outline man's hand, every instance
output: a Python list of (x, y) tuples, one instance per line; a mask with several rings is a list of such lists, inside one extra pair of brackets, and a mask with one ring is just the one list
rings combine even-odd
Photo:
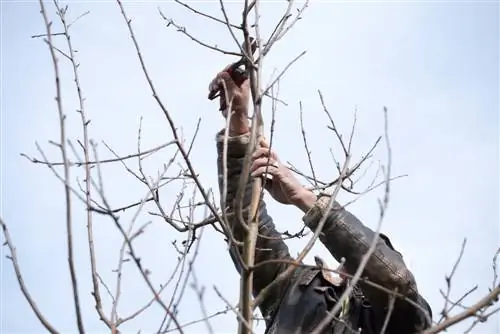
[(291, 204), (296, 206), (304, 212), (307, 212), (314, 204), (316, 200), (316, 195), (307, 189), (298, 181), (287, 167), (282, 165), (276, 153), (270, 150), (268, 144), (262, 139), (252, 157), (253, 161), (251, 167), (251, 172), (254, 177), (264, 176), (265, 174), (272, 175), (272, 180), (268, 178), (264, 181), (265, 187), (274, 199), (283, 204)]
[[(248, 108), (250, 93), (249, 80), (236, 71), (230, 71), (232, 63), (216, 75), (209, 85), (209, 96), (215, 92), (220, 92), (220, 96), (219, 100), (220, 106), (219, 110), (222, 111), (224, 118), (231, 114), (230, 126), (229, 131), (231, 136), (236, 136), (249, 132)], [(232, 113), (228, 111), (230, 105)]]

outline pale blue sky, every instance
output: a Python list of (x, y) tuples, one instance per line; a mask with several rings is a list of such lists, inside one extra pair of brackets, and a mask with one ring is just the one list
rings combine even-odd
[[(266, 62), (264, 74), (267, 79), (275, 67), (281, 68), (303, 50), (309, 53), (289, 71), (281, 85), (281, 96), (290, 106), (278, 108), (275, 147), (282, 159), (307, 169), (298, 120), (298, 101), (303, 100), (306, 129), (318, 174), (328, 180), (336, 175), (329, 151), (336, 141), (325, 125), (326, 121), (315, 90), (321, 89), (335, 120), (345, 133), (350, 129), (354, 107), (358, 108), (358, 130), (353, 149), (356, 157), (365, 152), (383, 129), (382, 106), (388, 106), (394, 173), (410, 175), (393, 183), (389, 209), (383, 227), (417, 278), (420, 290), (438, 315), (444, 302), (438, 290), (445, 288), (444, 276), (450, 271), (465, 236), (469, 243), (455, 278), (451, 297), (457, 297), (476, 284), (480, 287), (468, 300), (472, 301), (485, 294), (492, 281), (491, 258), (499, 242), (498, 147), (499, 31), (498, 3), (482, 1), (398, 2), (355, 1), (349, 2), (312, 2), (302, 21), (276, 47)], [(41, 144), (52, 159), (59, 160), (58, 150), (46, 143), (59, 137), (52, 64), (46, 44), (29, 36), (46, 32), (37, 1), (2, 1), (1, 146), (1, 215), (10, 227), (27, 286), (48, 318), (62, 333), (76, 332), (66, 259), (63, 188), (47, 168), (31, 164), (18, 153), (36, 155), (35, 140)], [(92, 12), (73, 27), (72, 36), (77, 52), (92, 139), (105, 141), (121, 155), (135, 152), (139, 116), (143, 116), (143, 148), (149, 148), (172, 139), (165, 117), (152, 98), (117, 4), (112, 1), (70, 1), (70, 14), (74, 17), (87, 10)], [(206, 187), (216, 187), (214, 134), (223, 124), (215, 104), (206, 99), (208, 83), (217, 70), (234, 59), (202, 48), (171, 28), (166, 28), (157, 11), (157, 6), (196, 36), (233, 49), (227, 28), (198, 17), (171, 2), (124, 1), (146, 61), (158, 91), (186, 136), (190, 139), (199, 116), (203, 120), (192, 154), (193, 163)], [(211, 288), (215, 284), (229, 301), (237, 303), (239, 281), (220, 235), (206, 228), (195, 269), (198, 279), (207, 287), (206, 302), (211, 311), (223, 310), (224, 304)], [(139, 222), (154, 221), (136, 247), (158, 284), (173, 270), (176, 255), (170, 243), (179, 236), (159, 219), (143, 213)], [(20, 293), (10, 262), (2, 256), (1, 333), (39, 333), (44, 332)], [(88, 264), (84, 210), (81, 204), (73, 200), (78, 276), (87, 333), (98, 333), (106, 331), (95, 313)], [(110, 219), (95, 216), (95, 231), (100, 275), (113, 288), (120, 238)], [(103, 167), (107, 196), (115, 207), (139, 200), (147, 190), (117, 164)], [(134, 266), (126, 267), (120, 315), (125, 317), (149, 300), (150, 294)], [(70, 138), (82, 138), (70, 66), (61, 58), (63, 96)], [(269, 210), (280, 230), (298, 231), (301, 226), (301, 214), (296, 208), (282, 207), (269, 200)], [(350, 209), (372, 228), (376, 227), (380, 192), (375, 192), (355, 202)], [(162, 317), (162, 309), (156, 306), (123, 327), (123, 331), (150, 333), (157, 329)], [(286, 5), (277, 1), (264, 1), (261, 7), (263, 30), (268, 33)], [(202, 317), (198, 302), (188, 286), (179, 317), (182, 323)], [(236, 324), (232, 313), (211, 320), (216, 333), (234, 333)], [(146, 162), (147, 172), (153, 176), (173, 151), (166, 149)], [(473, 333), (499, 333), (498, 317), (476, 329)], [(218, 1), (191, 3), (206, 12), (219, 15)], [(179, 186), (163, 192), (162, 203), (170, 210)], [(234, 21), (240, 19), (240, 1), (227, 4)], [(307, 238), (288, 243), (294, 255), (307, 242)], [(205, 333), (204, 323), (187, 328), (187, 333)], [(309, 259), (316, 253), (333, 262), (322, 246), (316, 246)], [(56, 32), (59, 28), (51, 3), (46, 3)], [(100, 157), (112, 156), (101, 144)], [(71, 176), (82, 178), (82, 171), (74, 169)], [(384, 150), (378, 149), (376, 158), (384, 159)], [(467, 326), (456, 326), (454, 333), (461, 333)], [(57, 44), (64, 48), (64, 39), (57, 37)], [(125, 223), (132, 213), (121, 214)], [(270, 103), (265, 103), (268, 120)], [(342, 194), (343, 202), (351, 198)]]

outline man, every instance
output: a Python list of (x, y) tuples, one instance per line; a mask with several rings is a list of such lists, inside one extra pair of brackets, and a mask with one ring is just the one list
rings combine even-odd
[[(403, 261), (401, 254), (394, 249), (386, 236), (380, 235), (375, 251), (368, 261), (363, 273), (363, 280), (356, 286), (348, 302), (323, 333), (357, 333), (378, 334), (384, 329), (387, 334), (411, 334), (420, 332), (430, 326), (431, 310), (427, 302), (418, 292), (414, 277)], [(271, 174), (272, 179), (266, 177), (265, 188), (274, 199), (283, 204), (294, 205), (304, 213), (303, 222), (314, 232), (323, 215), (328, 215), (319, 239), (339, 262), (344, 258), (343, 270), (348, 276), (354, 274), (363, 256), (368, 249), (375, 235), (374, 231), (365, 226), (353, 215), (336, 202), (330, 211), (326, 213), (330, 197), (318, 197), (302, 186), (287, 168), (281, 164), (275, 152), (271, 151), (265, 142), (261, 140), (252, 155), (249, 181), (243, 191), (243, 209), (250, 206), (253, 178)], [(345, 289), (348, 279), (334, 281), (325, 270), (298, 265), (290, 277), (283, 280), (268, 292), (259, 307), (266, 321), (266, 334), (310, 333), (325, 318)], [(248, 118), (249, 82), (237, 72), (228, 73), (228, 67), (213, 79), (209, 87), (211, 94), (220, 90), (220, 108), (225, 118), (232, 114), (229, 123), (227, 143), (227, 156), (224, 163), (225, 128), (217, 134), (218, 170), (220, 191), (226, 184), (226, 212), (236, 212), (238, 187), (250, 138), (250, 126)], [(275, 280), (278, 275), (287, 269), (293, 259), (267, 211), (265, 203), (261, 198), (258, 210), (259, 233), (255, 254), (256, 268), (254, 272), (253, 289), (254, 296)], [(238, 252), (242, 254), (241, 244), (246, 232), (236, 214), (228, 218), (235, 243), (231, 243), (230, 254), (237, 268), (241, 273)], [(389, 298), (388, 290), (397, 292), (405, 298)], [(232, 113), (228, 112), (227, 106), (231, 105)], [(269, 263), (257, 265), (265, 260)], [(389, 309), (391, 316), (386, 318)]]

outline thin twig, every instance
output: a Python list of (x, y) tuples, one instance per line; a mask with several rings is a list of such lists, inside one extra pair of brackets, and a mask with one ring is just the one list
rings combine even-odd
[(482, 309), (490, 305), (494, 302), (498, 300), (500, 293), (500, 285), (499, 285), (476, 303), (472, 306), (464, 311), (452, 317), (450, 317), (441, 323), (423, 332), (422, 334), (434, 334), (439, 333), (460, 322), (470, 317), (474, 316)]
[[(136, 266), (140, 272), (142, 277), (151, 291), (157, 302), (170, 317), (171, 317), (180, 333), (183, 334), (183, 331), (176, 317), (161, 299), (149, 278), (149, 270), (145, 269), (140, 259), (137, 255), (134, 247), (127, 233), (120, 223), (118, 218), (113, 214), (109, 214), (109, 216), (113, 221), (115, 225), (118, 229), (128, 247), (129, 254)], [(102, 200), (106, 208), (111, 212), (111, 208), (105, 196), (103, 180), (99, 164), (97, 164), (98, 185), (95, 185)], [(96, 147), (91, 143), (89, 144), (93, 145), (94, 154), (97, 161), (99, 161)], [(142, 208), (142, 204), (138, 209), (136, 214), (132, 220), (131, 226)], [(143, 198), (145, 199), (149, 193)]]
[(279, 40), (285, 36), (288, 32), (302, 17), (303, 13), (308, 6), (309, 0), (305, 1), (301, 9), (299, 9), (293, 21), (285, 28), (285, 22), (293, 15), (290, 13), (294, 0), (288, 0), (289, 4), (285, 13), (282, 17), (275, 29), (271, 35), (266, 45), (266, 48), (263, 53), (265, 56), (269, 52), (272, 46)]
[[(176, 312), (183, 297), (187, 287), (189, 278), (193, 275), (194, 269), (194, 263), (199, 253), (200, 248), (201, 244), (201, 240), (203, 228), (200, 233), (200, 236), (197, 240), (193, 256), (188, 262), (188, 269), (184, 278), (180, 292), (177, 297), (177, 301), (174, 302), (175, 297), (183, 275), (184, 267), (190, 247), (189, 243), (184, 243), (184, 250), (182, 254), (183, 261), (180, 275), (173, 293), (169, 305), (169, 309), (173, 304), (173, 308)], [(195, 207), (191, 206), (190, 210), (189, 219), (190, 224), (194, 219), (194, 213)], [(195, 195), (196, 187), (193, 192), (192, 199), (194, 199)], [(194, 235), (194, 231), (190, 229), (189, 234)], [(167, 324), (165, 329), (169, 329), (169, 324)], [(190, 236), (188, 234), (188, 240)]]
[[(467, 307), (462, 304), (463, 300), (467, 297), (472, 293), (477, 290), (478, 286), (479, 285), (475, 285), (475, 286), (466, 291), (462, 296), (455, 301), (451, 300), (451, 298), (448, 298), (448, 301), (452, 304), (448, 310), (448, 314), (457, 306), (459, 306), (464, 309), (467, 309)], [(445, 293), (441, 290), (440, 289), (440, 294), (444, 297), (442, 298), (447, 298)], [(437, 323), (441, 322), (441, 320), (437, 322)]]
[[(147, 184), (149, 192), (143, 199), (140, 205), (132, 219), (126, 233), (127, 239), (123, 241), (122, 245), (120, 249), (118, 263), (116, 272), (117, 274), (116, 287), (111, 314), (111, 320), (113, 325), (112, 332), (114, 333), (116, 330), (118, 319), (117, 309), (119, 300), (121, 295), (122, 271), (127, 243), (131, 243), (135, 236), (143, 233), (145, 227), (140, 228), (136, 234), (132, 235), (134, 224), (140, 213), (143, 205), (145, 204), (149, 194), (156, 200), (158, 199), (155, 193), (158, 188), (164, 174), (167, 172), (168, 168), (164, 168), (163, 172), (158, 177), (156, 181), (151, 186), (149, 183), (144, 173), (143, 174), (141, 159), (138, 157), (139, 167), (143, 182)], [(137, 146), (138, 156), (140, 155), (141, 151), (140, 147), (142, 123), (142, 117), (138, 132)], [(154, 293), (159, 296), (159, 291)]]
[[(271, 83), (261, 94), (262, 96), (268, 94), (269, 91), (272, 86), (281, 79), (282, 76), (287, 72), (289, 68), (303, 56), (307, 53), (307, 51), (303, 51), (285, 66), (285, 67), (279, 74)], [(259, 62), (259, 66), (260, 68), (260, 64)]]
[(380, 334), (385, 334), (386, 331), (390, 322), (391, 317), (394, 309), (396, 297), (395, 294), (390, 294), (388, 305), (388, 308)]
[(2, 228), (5, 241), (4, 245), (7, 245), (10, 251), (10, 256), (7, 256), (12, 262), (13, 267), (16, 274), (17, 280), (19, 284), (20, 289), (23, 295), (33, 311), (35, 315), (47, 331), (53, 334), (57, 334), (59, 333), (45, 317), (41, 311), (38, 307), (34, 299), (29, 292), (22, 276), (17, 256), (17, 252), (7, 227), (2, 218), (0, 216), (0, 224)]
[(448, 309), (448, 303), (450, 296), (452, 279), (456, 271), (464, 253), (467, 241), (466, 237), (465, 239), (464, 237), (460, 251), (459, 255), (453, 266), (452, 270), (449, 276), (447, 275), (446, 274), (445, 279), (447, 287), (447, 291), (444, 298), (445, 302), (443, 308), (441, 312), (441, 319), (437, 322), (439, 323), (448, 317), (449, 310)]
[(77, 21), (81, 19), (90, 13), (90, 11), (86, 11), (84, 12), (75, 18), (72, 22), (67, 25), (67, 28), (70, 29), (72, 25), (74, 25)]
[[(233, 40), (238, 47), (241, 53), (248, 63), (254, 66), (252, 57), (249, 56), (243, 46), (239, 42), (234, 32), (231, 27), (229, 20), (229, 18), (225, 9), (224, 0), (219, 0), (220, 8), (225, 20), (224, 24), (225, 23)], [(239, 27), (240, 30), (243, 27)]]
[(492, 260), (493, 278), (492, 287), (495, 287), (497, 284), (498, 275), (497, 268), (497, 261), (498, 257), (500, 254), (500, 246), (495, 253)]
[(211, 50), (219, 52), (223, 54), (230, 55), (239, 56), (237, 57), (242, 57), (242, 54), (235, 52), (224, 50), (216, 46), (213, 46), (207, 43), (200, 40), (192, 35), (188, 32), (187, 32), (186, 28), (178, 25), (171, 19), (165, 16), (162, 11), (158, 8), (159, 13), (162, 18), (167, 22), (167, 27), (172, 26), (174, 26), (177, 30), (179, 32), (190, 38), (194, 42)]
[[(68, 161), (68, 166), (77, 166), (77, 167), (89, 165), (96, 165), (97, 163), (102, 164), (114, 162), (120, 162), (132, 158), (145, 156), (158, 151), (162, 149), (171, 145), (176, 144), (176, 140), (173, 140), (148, 150), (140, 152), (140, 154), (136, 153), (114, 158), (106, 159), (102, 159), (104, 160), (98, 162), (96, 161), (90, 161), (78, 162)], [(54, 166), (64, 165), (64, 162), (46, 162), (29, 156), (23, 153), (19, 154), (34, 163), (39, 164), (50, 164)]]
[[(135, 47), (140, 64), (149, 86), (158, 105), (167, 119), (177, 146), (195, 183), (204, 199), (212, 215), (217, 218), (218, 221), (221, 221), (221, 218), (217, 211), (211, 203), (206, 191), (198, 178), (187, 153), (179, 139), (178, 133), (172, 117), (160, 98), (157, 93), (154, 85), (150, 77), (140, 50), (140, 48), (131, 25), (131, 20), (127, 16), (121, 0), (116, 0), (119, 6), (123, 17), (126, 23), (133, 43)], [(224, 226), (222, 225), (223, 230), (225, 230)]]
[(303, 115), (302, 102), (299, 102), (299, 106), (300, 110), (299, 112), (300, 120), (300, 124), (302, 136), (304, 144), (304, 146), (308, 160), (312, 175), (314, 184), (317, 188), (318, 185), (316, 176), (312, 161), (310, 148), (309, 149), (306, 137), (304, 125), (303, 120)]
[[(155, 297), (153, 297), (150, 301), (136, 311), (130, 315), (119, 319), (117, 323), (117, 326), (122, 324), (135, 318), (149, 308), (155, 301)], [(159, 296), (167, 286), (168, 287), (171, 282), (176, 274), (181, 263), (181, 259), (178, 259), (177, 263), (173, 271), (170, 275), (170, 276), (164, 284), (160, 285), (160, 287), (157, 292)]]
[[(377, 229), (376, 229), (375, 234), (369, 248), (363, 256), (353, 277), (333, 308), (314, 330), (311, 334), (317, 334), (321, 333), (337, 314), (340, 310), (345, 301), (349, 298), (351, 293), (358, 282), (371, 256), (375, 250), (377, 245), (382, 224), (389, 202), (390, 186), (390, 182), (386, 182), (383, 200), (380, 202), (380, 212)], [(389, 139), (388, 128), (388, 123), (387, 108), (384, 107), (384, 129), (387, 152), (387, 169), (385, 175), (386, 181), (390, 178), (392, 158), (392, 153)]]
[(224, 24), (228, 24), (230, 27), (241, 30), (241, 27), (230, 23), (230, 22), (222, 20), (218, 18), (202, 12), (190, 6), (185, 3), (178, 0), (173, 0), (177, 3), (188, 9), (194, 13), (201, 16), (208, 18), (216, 22)]
[(249, 330), (249, 334), (253, 334), (253, 329), (252, 331), (251, 325), (244, 317), (243, 319), (242, 312), (237, 310), (238, 309), (230, 304), (226, 298), (225, 298), (215, 285), (213, 288), (216, 293), (219, 297), (219, 298), (225, 302), (227, 307), (235, 314), (237, 318), (239, 323), (243, 323), (243, 326)]
[[(40, 34), (32, 35), (31, 38), (36, 38), (45, 37), (49, 36), (45, 33), (44, 34)], [(57, 33), (52, 33), (52, 36), (58, 36), (65, 35), (65, 33), (63, 32), (59, 32)]]
[(87, 234), (90, 259), (91, 275), (93, 287), (92, 295), (94, 296), (96, 310), (101, 320), (111, 329), (111, 323), (104, 313), (102, 304), (97, 273), (97, 269), (93, 237), (93, 223), (91, 207), (91, 175), (89, 161), (89, 149), (88, 126), (90, 122), (86, 117), (84, 100), (81, 87), (78, 69), (79, 65), (76, 61), (74, 50), (69, 32), (69, 26), (66, 20), (66, 9), (63, 10), (59, 5), (58, 0), (53, 0), (56, 9), (64, 30), (64, 34), (68, 47), (70, 59), (72, 65), (74, 80), (77, 92), (79, 104), (79, 108), (78, 112), (81, 118), (83, 137), (84, 164), (85, 174), (85, 195), (87, 211)]
[(70, 177), (66, 148), (66, 143), (65, 122), (66, 116), (63, 111), (58, 60), (55, 54), (53, 46), (51, 26), (53, 25), (48, 19), (43, 1), (44, 0), (39, 0), (41, 13), (44, 20), (47, 32), (47, 39), (52, 60), (55, 78), (56, 92), (56, 100), (59, 118), (60, 128), (60, 141), (59, 145), (64, 165), (64, 169), (66, 212), (67, 245), (68, 255), (68, 263), (72, 285), (74, 306), (75, 308), (78, 330), (81, 334), (85, 333), (80, 304), (78, 290), (78, 286), (74, 262), (73, 247), (72, 222), (71, 199), (71, 190), (69, 184)]
[[(184, 324), (182, 324), (183, 329), (184, 328), (201, 322), (204, 322), (218, 316), (223, 314), (227, 314), (227, 313), (230, 309), (231, 308), (227, 307), (223, 310), (221, 310), (214, 313), (203, 318), (196, 320), (191, 321)], [(176, 329), (169, 329), (162, 332), (160, 333), (168, 333), (173, 331)]]
[(194, 289), (197, 296), (202, 314), (205, 320), (206, 328), (207, 326), (208, 333), (213, 334), (214, 332), (212, 327), (208, 319), (209, 319), (207, 309), (204, 300), (204, 296), (205, 288), (203, 287), (199, 288), (198, 278), (197, 277), (194, 268), (191, 275), (193, 283), (192, 284), (193, 289)]

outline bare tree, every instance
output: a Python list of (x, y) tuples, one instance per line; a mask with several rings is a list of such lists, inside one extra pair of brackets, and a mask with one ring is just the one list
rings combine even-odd
[[(304, 248), (293, 263), (256, 297), (252, 296), (254, 270), (264, 263), (255, 263), (254, 255), (258, 233), (257, 208), (265, 180), (255, 178), (249, 220), (245, 222), (247, 231), (243, 245), (244, 252), (239, 260), (243, 267), (239, 301), (235, 306), (216, 289), (219, 296), (228, 306), (221, 311), (212, 310), (204, 304), (204, 289), (200, 283), (194, 266), (205, 227), (214, 228), (229, 243), (239, 243), (233, 237), (228, 227), (224, 188), (220, 201), (216, 203), (213, 191), (200, 181), (196, 166), (191, 162), (190, 155), (197, 133), (189, 140), (184, 139), (169, 110), (157, 90), (142, 54), (139, 41), (135, 35), (133, 23), (121, 1), (117, 0), (117, 6), (136, 52), (138, 61), (153, 97), (168, 123), (172, 140), (144, 150), (141, 144), (142, 124), (138, 128), (136, 152), (120, 155), (108, 143), (102, 143), (110, 154), (108, 158), (99, 158), (98, 143), (91, 138), (83, 88), (80, 82), (79, 64), (71, 36), (71, 29), (88, 11), (74, 18), (68, 17), (68, 7), (56, 0), (50, 5), (56, 9), (57, 17), (49, 17), (46, 3), (40, 0), (40, 8), (46, 32), (31, 37), (40, 38), (47, 44), (53, 64), (60, 134), (58, 142), (50, 142), (60, 150), (60, 161), (50, 161), (42, 146), (37, 143), (38, 157), (22, 155), (33, 163), (47, 167), (64, 187), (64, 195), (68, 261), (78, 333), (85, 333), (85, 324), (82, 316), (79, 286), (75, 266), (73, 239), (73, 218), (77, 213), (72, 208), (72, 200), (84, 203), (87, 226), (88, 254), (96, 315), (112, 333), (119, 333), (121, 325), (136, 318), (155, 304), (163, 309), (165, 316), (157, 331), (161, 333), (176, 331), (183, 333), (185, 326), (204, 321), (208, 332), (213, 332), (209, 319), (232, 311), (239, 323), (238, 333), (253, 333), (256, 318), (256, 309), (273, 286), (288, 277), (297, 268), (316, 242), (326, 220), (325, 215)], [(276, 107), (287, 102), (279, 99), (279, 82), (286, 79), (286, 72), (304, 55), (305, 51), (290, 59), (288, 64), (274, 74), (266, 86), (262, 72), (266, 57), (300, 19), (309, 5), (308, 1), (298, 4), (291, 0), (269, 36), (263, 36), (260, 27), (259, 0), (245, 0), (241, 6), (241, 22), (230, 21), (224, 1), (219, 1), (221, 17), (209, 15), (179, 0), (174, 0), (183, 8), (213, 23), (225, 26), (234, 43), (234, 52), (217, 47), (217, 41), (202, 41), (159, 9), (158, 19), (204, 48), (240, 59), (237, 64), (245, 67), (249, 74), (253, 109), (251, 138), (240, 184), (247, 184), (250, 165), (250, 155), (259, 137), (268, 137), (272, 147)], [(358, 197), (383, 186), (376, 236), (345, 291), (329, 315), (314, 332), (318, 333), (333, 320), (356, 284), (361, 281), (389, 293), (391, 301), (405, 296), (362, 278), (363, 269), (374, 250), (389, 202), (391, 181), (404, 176), (391, 174), (391, 149), (389, 137), (389, 121), (387, 108), (383, 108), (384, 132), (357, 162), (353, 162), (352, 142), (356, 134), (356, 112), (350, 133), (346, 136), (342, 134), (329, 111), (322, 93), (318, 90), (318, 96), (325, 113), (325, 119), (342, 153), (341, 157), (332, 154), (338, 174), (331, 180), (320, 180), (314, 168), (303, 120), (302, 102), (300, 106), (301, 134), (310, 171), (302, 171), (290, 164), (289, 168), (304, 179), (314, 190), (331, 194), (330, 209), (339, 191), (345, 191)], [(151, 221), (141, 224), (145, 216), (159, 217), (174, 230), (185, 236), (181, 244), (173, 243), (178, 255), (175, 271), (159, 286), (151, 280), (151, 274), (135, 247), (135, 241), (146, 233)], [(446, 281), (447, 291), (442, 293), (445, 302), (438, 321), (424, 333), (439, 333), (460, 322), (472, 318), (470, 330), (497, 312), (500, 287), (497, 277), (497, 260), (500, 248), (493, 257), (493, 281), (489, 293), (481, 299), (465, 305), (465, 300), (475, 287), (456, 300), (450, 300), (452, 280), (466, 246), (465, 240), (459, 257)], [(122, 244), (117, 255), (114, 285), (104, 281), (98, 271), (97, 258), (94, 250), (93, 219), (96, 215), (103, 215), (112, 222), (122, 237)], [(105, 192), (106, 181), (101, 170), (107, 164), (120, 164), (144, 188), (144, 193), (131, 203), (117, 207), (112, 206)], [(148, 303), (137, 306), (136, 311), (124, 316), (118, 312), (122, 294), (123, 268), (126, 262), (133, 263), (152, 295)], [(69, 114), (65, 107), (59, 71), (61, 66), (71, 66), (77, 97), (82, 139), (70, 138), (65, 125)], [(36, 316), (48, 332), (55, 333), (59, 332), (44, 315), (24, 282), (15, 247), (6, 223), (0, 219), (6, 246), (22, 292)], [(180, 302), (188, 285), (194, 290), (199, 300), (203, 315), (202, 319), (181, 323), (178, 318)], [(385, 145), (386, 163), (378, 168), (368, 187), (359, 190), (358, 181), (371, 166), (365, 167), (382, 141)], [(154, 177), (147, 175), (143, 167), (144, 160), (168, 147), (175, 149), (168, 162), (161, 166)], [(160, 193), (167, 191), (176, 193), (177, 200), (168, 208), (160, 200)], [(82, 169), (84, 176), (83, 184), (71, 177), (74, 169)], [(305, 237), (303, 231), (295, 233), (283, 232), (283, 238)], [(125, 211), (133, 212), (131, 221), (126, 222), (118, 214)], [(54, 32), (52, 20), (58, 20), (63, 32)], [(263, 101), (268, 101), (271, 106), (269, 115), (264, 114)], [(318, 265), (319, 269), (348, 275), (340, 269), (334, 270)], [(269, 135), (264, 132), (264, 119), (271, 122)], [(172, 287), (173, 293), (167, 297), (162, 294), (168, 287)], [(145, 212), (146, 204), (154, 205), (155, 211)], [(202, 211), (205, 219), (196, 221), (198, 211)], [(103, 306), (103, 298), (111, 301), (109, 307)]]

